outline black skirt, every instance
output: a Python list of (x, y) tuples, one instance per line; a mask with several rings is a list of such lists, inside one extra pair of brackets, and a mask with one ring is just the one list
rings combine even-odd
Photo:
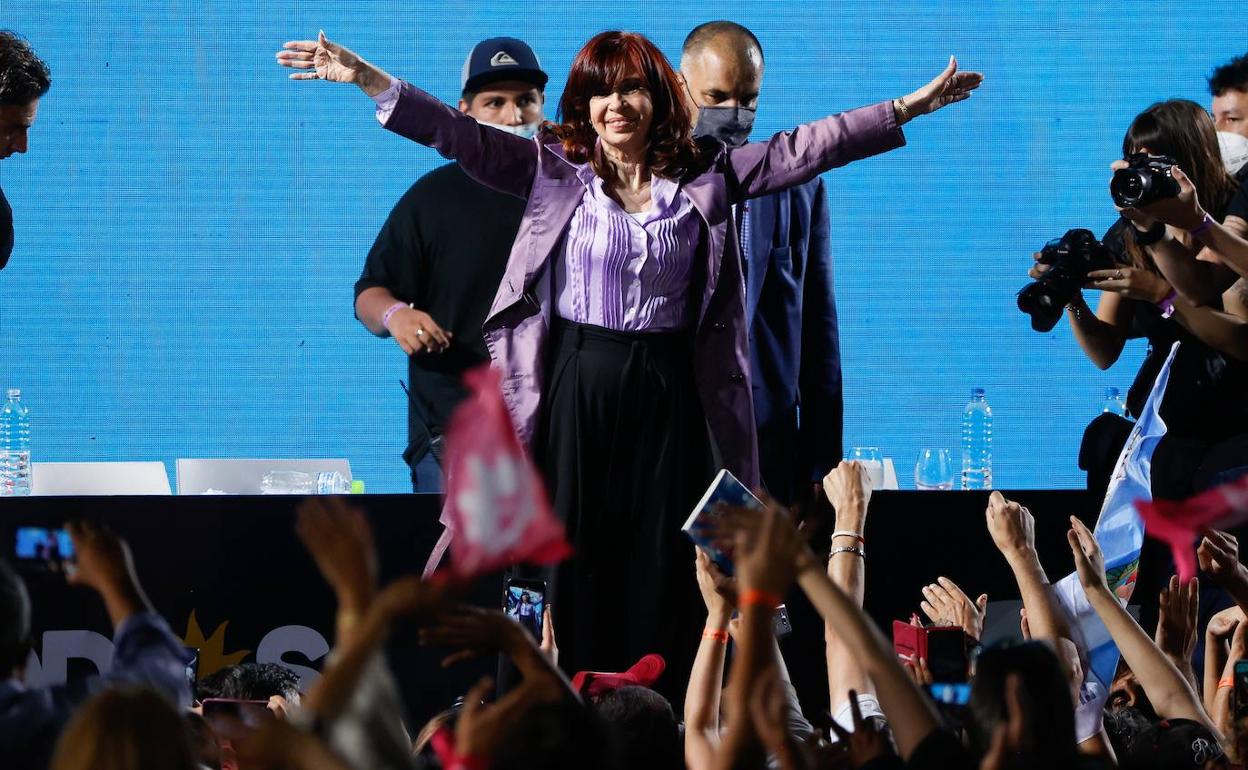
[(625, 333), (556, 319), (551, 329), (546, 386), (536, 453), (556, 512), (564, 522), (575, 553), (554, 574), (550, 598), (562, 663), (567, 670), (622, 671), (646, 653), (660, 652), (669, 664), (658, 688), (680, 701), (704, 619), (694, 571), (694, 548), (680, 528), (713, 476), (709, 434), (693, 376), (693, 338), (689, 332)]

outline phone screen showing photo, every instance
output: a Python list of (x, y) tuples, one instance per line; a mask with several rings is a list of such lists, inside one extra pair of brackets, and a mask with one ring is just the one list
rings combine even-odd
[(540, 643), (542, 636), (543, 615), (545, 608), (545, 591), (537, 586), (513, 582), (508, 584), (504, 599), (504, 610), (506, 614), (515, 619)]
[(74, 555), (72, 541), (68, 533), (62, 529), (53, 529), (38, 527), (21, 527), (16, 530), (13, 556), (16, 562), (24, 566), (33, 567), (55, 571), (63, 571), (72, 561)]

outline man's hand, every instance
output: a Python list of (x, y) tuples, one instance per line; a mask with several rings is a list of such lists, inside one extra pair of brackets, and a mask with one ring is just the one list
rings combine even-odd
[(1072, 515), (1070, 519), (1072, 527), (1066, 535), (1070, 545), (1081, 584), (1090, 598), (1097, 591), (1110, 592), (1106, 580), (1103, 553), (1092, 532), (1076, 517)]
[(306, 71), (292, 73), (289, 78), (299, 80), (312, 80), (319, 79), (331, 82), (354, 83), (371, 96), (377, 96), (389, 88), (390, 76), (361, 58), (350, 50), (328, 40), (322, 30), (315, 41), (287, 41), (275, 56), (282, 66)]
[(1197, 555), (1200, 569), (1239, 600), (1239, 596), (1243, 594), (1248, 587), (1248, 572), (1238, 559), (1238, 543), (1236, 537), (1226, 532), (1211, 530), (1206, 533), (1197, 550)]
[(377, 559), (371, 530), (366, 519), (361, 511), (346, 504), (341, 498), (334, 496), (308, 497), (299, 504), (296, 531), (336, 595), (340, 611), (362, 613), (377, 592)]
[(961, 627), (967, 634), (977, 640), (981, 639), (986, 605), (988, 600), (987, 594), (982, 594), (973, 602), (954, 581), (941, 576), (937, 582), (924, 587), (922, 590), (925, 600), (921, 602), (921, 609), (934, 624)]
[(1186, 586), (1182, 586), (1176, 574), (1171, 577), (1168, 586), (1162, 589), (1159, 598), (1159, 618), (1155, 633), (1155, 642), (1162, 651), (1172, 658), (1182, 661), (1190, 661), (1195, 647), (1197, 635), (1199, 600), (1198, 578), (1193, 577)]
[(971, 92), (979, 87), (983, 81), (983, 74), (975, 72), (958, 72), (956, 58), (951, 56), (947, 67), (930, 82), (902, 99), (912, 115), (916, 116), (931, 113), (949, 105), (969, 98)]
[(1008, 559), (1020, 556), (1028, 556), (1035, 553), (1034, 518), (1026, 507), (1007, 499), (997, 490), (990, 495), (985, 514), (988, 529), (998, 550)]
[(837, 528), (861, 533), (872, 490), (868, 471), (859, 461), (843, 461), (823, 478), (823, 490), (835, 511)]
[(450, 345), (452, 334), (443, 330), (428, 314), (423, 311), (411, 308), (396, 310), (390, 318), (387, 327), (392, 337), (409, 356), (425, 352), (444, 352)]

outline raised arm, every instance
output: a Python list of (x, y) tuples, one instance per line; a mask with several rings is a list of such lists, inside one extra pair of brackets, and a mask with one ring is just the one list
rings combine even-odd
[(1164, 719), (1186, 718), (1199, 722), (1218, 735), (1218, 731), (1189, 684), (1174, 665), (1123, 607), (1106, 582), (1103, 556), (1094, 535), (1073, 515), (1068, 536), (1080, 581), (1090, 604), (1108, 631), (1122, 655), (1144, 689), (1159, 716)]
[(1179, 195), (1158, 201), (1139, 210), (1142, 214), (1166, 225), (1168, 230), (1160, 242), (1149, 248), (1158, 266), (1179, 292), (1199, 304), (1215, 303), (1218, 295), (1229, 287), (1232, 280), (1231, 271), (1248, 278), (1248, 223), (1236, 216), (1228, 216), (1225, 222), (1219, 222), (1204, 209), (1190, 180), (1179, 166), (1174, 166), (1171, 173), (1180, 188)]
[(980, 73), (958, 71), (955, 58), (951, 57), (945, 70), (925, 86), (904, 97), (830, 116), (775, 135), (769, 141), (748, 144), (728, 151), (729, 162), (739, 185), (739, 197), (752, 198), (803, 183), (830, 169), (902, 146), (905, 140), (899, 127), (909, 120), (965, 99), (981, 84), (983, 77)]
[[(827, 569), (827, 576), (855, 606), (862, 607), (865, 593), (865, 524), (871, 492), (869, 477), (861, 463), (851, 461), (841, 463), (823, 478), (823, 488), (835, 512), (835, 529)], [(825, 618), (825, 649), (831, 712), (836, 716), (850, 700), (850, 692), (874, 695), (875, 690), (865, 670), (835, 624)]]
[(1064, 611), (1058, 604), (1055, 594), (1039, 558), (1034, 539), (1034, 518), (1028, 509), (994, 491), (991, 495), (985, 514), (988, 529), (997, 548), (1005, 558), (1016, 580), (1024, 606), (1032, 638), (1050, 641), (1073, 686), (1077, 688), (1083, 677), (1077, 651), (1073, 644), (1069, 621)]
[(719, 744), (720, 706), (727, 648), (729, 640), (728, 627), (735, 608), (735, 583), (721, 574), (704, 551), (696, 549), (695, 564), (698, 586), (707, 610), (706, 623), (690, 674), (684, 705), (685, 739), (685, 759), (689, 767), (698, 770), (712, 766), (716, 748)]
[(537, 147), (534, 142), (479, 124), (473, 119), (408, 83), (398, 80), (345, 47), (330, 41), (322, 31), (316, 41), (290, 41), (276, 54), (279, 65), (301, 71), (291, 74), (292, 79), (352, 83), (378, 101), (378, 115), (387, 129), (436, 150), (444, 157), (458, 162), (468, 174), (483, 184), (518, 197), (527, 198), (537, 169)]

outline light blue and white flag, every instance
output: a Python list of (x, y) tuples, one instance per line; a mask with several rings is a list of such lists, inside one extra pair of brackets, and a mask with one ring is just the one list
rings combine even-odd
[[(1117, 461), (1094, 532), (1104, 556), (1108, 586), (1125, 606), (1135, 586), (1144, 534), (1144, 524), (1134, 505), (1139, 500), (1151, 500), (1151, 463), (1153, 452), (1167, 429), (1159, 413), (1173, 361), (1179, 346), (1177, 341), (1172, 347), (1138, 419)], [(1069, 615), (1076, 642), (1086, 656), (1084, 676), (1076, 709), (1076, 730), (1079, 743), (1100, 733), (1103, 711), (1119, 660), (1119, 652), (1107, 630), (1089, 603), (1076, 573), (1072, 573), (1054, 585), (1056, 596)]]

